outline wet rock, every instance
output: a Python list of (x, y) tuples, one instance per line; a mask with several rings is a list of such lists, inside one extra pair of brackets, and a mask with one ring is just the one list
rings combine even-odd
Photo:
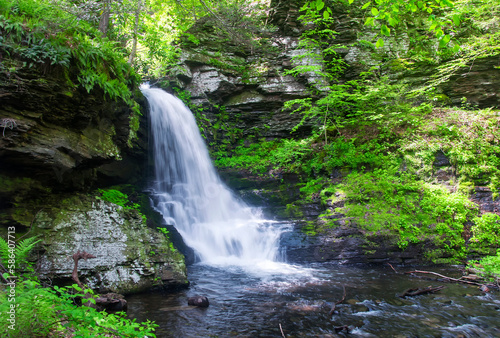
[(436, 167), (450, 166), (450, 162), (447, 156), (441, 151), (437, 151), (435, 155), (435, 159), (433, 165)]
[(123, 295), (115, 293), (108, 293), (99, 296), (96, 300), (96, 304), (99, 308), (99, 310), (103, 310), (115, 312), (120, 311), (127, 311), (128, 304)]
[(209, 306), (209, 301), (207, 297), (198, 295), (193, 297), (188, 298), (188, 305), (200, 307), (205, 308)]

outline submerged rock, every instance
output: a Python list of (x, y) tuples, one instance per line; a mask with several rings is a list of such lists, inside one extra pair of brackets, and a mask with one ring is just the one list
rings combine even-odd
[(200, 296), (199, 295), (192, 297), (188, 298), (188, 305), (206, 308), (207, 307), (209, 306), (209, 301), (207, 297), (205, 296)]

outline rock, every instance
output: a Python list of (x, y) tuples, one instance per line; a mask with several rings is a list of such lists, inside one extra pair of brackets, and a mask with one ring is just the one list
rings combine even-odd
[(480, 288), (481, 291), (486, 293), (492, 291), (485, 285), (481, 285)]
[(193, 297), (188, 298), (188, 305), (200, 307), (205, 308), (209, 306), (209, 301), (207, 297), (198, 295)]
[(96, 257), (86, 261), (80, 260), (78, 268), (79, 276), (83, 284), (102, 293), (108, 291), (125, 294), (144, 291), (156, 287), (166, 288), (188, 286), (184, 257), (178, 251), (170, 249), (171, 244), (164, 235), (155, 230), (148, 228), (141, 216), (134, 210), (127, 210), (117, 205), (85, 195), (78, 195), (59, 202), (59, 206), (48, 205), (38, 215), (33, 224), (33, 235), (39, 235), (42, 240), (43, 250), (39, 254), (39, 270), (42, 279), (49, 278), (59, 283), (63, 283), (70, 280), (74, 262), (70, 259), (72, 254), (78, 251), (86, 251)]
[(99, 310), (103, 310), (115, 312), (120, 311), (127, 311), (128, 304), (123, 295), (114, 293), (106, 293), (108, 294), (100, 295), (96, 300), (96, 304), (99, 308)]
[(435, 155), (435, 160), (433, 164), (436, 167), (450, 166), (450, 162), (447, 156), (441, 151), (437, 151)]

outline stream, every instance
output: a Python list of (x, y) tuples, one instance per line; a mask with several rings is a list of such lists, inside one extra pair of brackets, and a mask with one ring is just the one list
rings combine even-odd
[[(389, 267), (358, 267), (326, 264), (305, 266), (281, 264), (257, 272), (249, 272), (236, 267), (219, 268), (195, 263), (187, 268), (191, 284), (188, 289), (172, 293), (153, 293), (130, 296), (128, 315), (140, 321), (153, 320), (158, 324), (157, 337), (282, 337), (280, 323), (285, 337), (500, 337), (500, 299), (498, 291), (483, 293), (475, 286), (440, 282), (432, 278), (420, 278), (396, 273)], [(444, 285), (445, 289), (432, 294), (403, 298), (397, 296), (410, 288), (422, 288), (431, 285), (436, 286)], [(196, 295), (206, 295), (211, 303), (207, 309), (187, 306), (187, 298)], [(433, 269), (431, 270), (456, 278), (457, 269)], [(333, 316), (328, 315), (333, 304), (342, 299), (344, 285), (346, 290), (345, 301), (337, 305)], [(350, 333), (342, 332), (336, 333), (334, 327), (348, 325)], [(410, 267), (400, 268), (396, 270), (411, 271)]]

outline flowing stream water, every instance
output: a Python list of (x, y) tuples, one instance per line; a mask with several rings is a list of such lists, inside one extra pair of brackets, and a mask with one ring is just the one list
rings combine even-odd
[[(435, 280), (419, 279), (396, 273), (387, 267), (352, 267), (324, 264), (299, 265), (287, 264), (280, 252), (279, 240), (282, 233), (294, 229), (289, 223), (262, 219), (258, 208), (250, 207), (237, 198), (221, 181), (214, 168), (193, 116), (180, 100), (160, 89), (142, 88), (149, 102), (152, 133), (154, 141), (155, 179), (152, 195), (156, 208), (163, 214), (165, 221), (177, 229), (188, 246), (194, 249), (199, 262), (188, 267), (190, 288), (173, 293), (154, 293), (129, 296), (129, 317), (142, 321), (149, 319), (160, 325), (156, 332), (158, 337), (335, 337), (341, 336), (360, 337), (500, 337), (500, 299), (497, 292), (483, 293), (476, 287), (443, 283)], [(408, 298), (397, 297), (407, 288), (446, 285), (439, 293)], [(198, 294), (208, 296), (211, 305), (204, 309), (187, 306), (187, 297)], [(328, 314), (334, 304), (345, 296), (345, 300), (337, 305), (333, 315)], [(349, 333), (334, 330), (345, 325), (349, 326)], [(446, 275), (454, 272), (438, 270)]]

